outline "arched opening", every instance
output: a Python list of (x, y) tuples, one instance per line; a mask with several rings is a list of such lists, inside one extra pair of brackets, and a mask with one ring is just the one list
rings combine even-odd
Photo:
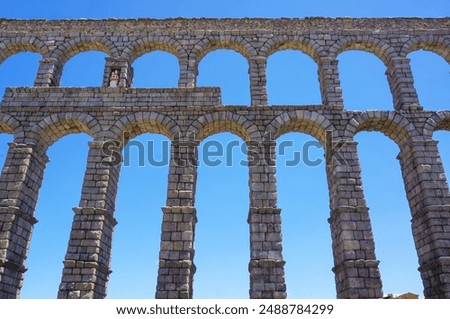
[(324, 159), (324, 150), (318, 141), (309, 135), (297, 133), (287, 133), (277, 139), (277, 166), (278, 204), (281, 209), (282, 215), (283, 257), (286, 262), (285, 267), (285, 273), (288, 298), (335, 298), (336, 294), (333, 271), (333, 257), (331, 241), (330, 227), (328, 222), (329, 212), (328, 190)]
[(50, 160), (47, 165), (36, 209), (35, 217), (40, 221), (34, 226), (29, 253), (29, 257), (26, 262), (27, 270), (21, 294), (21, 298), (56, 298), (63, 268), (62, 262), (66, 253), (72, 222), (74, 215), (72, 208), (78, 206), (85, 172), (88, 149), (88, 143), (92, 138), (86, 134), (72, 134), (63, 137), (48, 149), (47, 154)]
[(225, 105), (250, 105), (250, 86), (248, 70), (248, 61), (240, 54), (232, 50), (225, 50), (216, 50), (207, 54), (201, 61), (199, 67), (199, 74), (197, 82), (197, 86), (213, 86), (221, 88), (222, 98), (222, 103)]
[(0, 102), (3, 95), (6, 87), (16, 87), (33, 86), (36, 78), (40, 59), (42, 58), (40, 54), (36, 53), (28, 52), (21, 52), (10, 57), (0, 64)]
[(393, 110), (393, 99), (385, 73), (386, 68), (382, 61), (373, 54), (364, 51), (354, 50), (342, 52), (338, 57), (339, 63), (339, 71), (345, 109), (350, 110), (360, 110), (362, 111), (371, 109), (382, 110)]
[(162, 216), (161, 207), (165, 206), (167, 187), (167, 180), (170, 155), (170, 140), (163, 135), (146, 133), (132, 139), (125, 146), (123, 152), (123, 161), (120, 176), (119, 190), (117, 200), (115, 217), (118, 223), (114, 230), (111, 268), (113, 272), (110, 277), (108, 288), (108, 298), (154, 298), (156, 290), (161, 232)]
[(138, 58), (133, 64), (133, 87), (178, 87), (179, 71), (179, 63), (177, 57), (170, 53), (163, 51), (153, 51), (153, 52), (145, 54)]
[(400, 149), (395, 143), (380, 133), (374, 132), (361, 132), (356, 135), (355, 139), (358, 143), (358, 152), (362, 173), (362, 177), (366, 200), (369, 207), (377, 258), (380, 262), (379, 266), (383, 285), (383, 294), (399, 294), (410, 292), (423, 296), (423, 287), (418, 270), (418, 259), (414, 243), (411, 227), (411, 215), (405, 192), (404, 184), (398, 162), (396, 158)]
[(66, 63), (62, 72), (61, 82), (61, 86), (84, 87), (102, 87), (105, 64), (106, 53), (99, 51), (85, 51), (77, 54), (68, 61)]
[(229, 133), (220, 133), (203, 140), (199, 147), (199, 161), (196, 203), (198, 222), (196, 226), (195, 241), (195, 255), (194, 262), (197, 267), (197, 271), (194, 278), (194, 298), (248, 298), (249, 282), (248, 264), (250, 256), (249, 249), (249, 227), (247, 221), (249, 207), (248, 188), (248, 173), (246, 145), (241, 139)]
[(450, 102), (450, 66), (442, 57), (437, 54), (427, 51), (420, 50), (410, 53), (407, 57), (411, 59), (410, 63), (414, 79), (414, 83), (419, 99), (420, 104), (426, 109), (433, 110), (444, 110), (449, 108)]
[(267, 66), (267, 92), (269, 105), (276, 105), (301, 104), (306, 105), (317, 104), (321, 104), (320, 86), (318, 79), (318, 69), (317, 65), (312, 58), (298, 50), (282, 50), (269, 56)]

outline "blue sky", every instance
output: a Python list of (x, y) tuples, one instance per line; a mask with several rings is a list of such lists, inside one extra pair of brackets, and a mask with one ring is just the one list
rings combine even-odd
[[(315, 1), (256, 1), (146, 1), (142, 0), (112, 1), (53, 1), (5, 1), (0, 10), (0, 18), (126, 18), (149, 17), (155, 18), (182, 17), (295, 17), (316, 16), (387, 17), (402, 16), (435, 17), (450, 16), (449, 0), (401, 1)], [(200, 162), (196, 200), (198, 219), (195, 242), (197, 271), (194, 284), (194, 298), (248, 298), (249, 230), (246, 222), (248, 211), (248, 168), (237, 164), (246, 156), (235, 149), (232, 166), (210, 167)], [(277, 162), (278, 194), (283, 220), (283, 239), (287, 289), (290, 298), (335, 298), (330, 230), (327, 221), (329, 214), (327, 185), (324, 164), (311, 168), (303, 164), (289, 168), (284, 164), (313, 137), (298, 133), (281, 136), (276, 142), (292, 141), (293, 145), (284, 156), (279, 156)], [(130, 166), (122, 168), (117, 201), (116, 219), (120, 223), (116, 226), (113, 243), (112, 272), (109, 287), (109, 298), (153, 298), (155, 290), (162, 213), (160, 207), (165, 205), (168, 167), (137, 166), (136, 154), (132, 153)], [(410, 226), (410, 216), (397, 156), (399, 150), (395, 143), (380, 133), (361, 132), (357, 136), (365, 193), (370, 212), (385, 293), (423, 292)], [(73, 214), (71, 208), (78, 205), (90, 137), (81, 133), (62, 138), (49, 149), (48, 154), (51, 160), (47, 167), (36, 213), (38, 221), (32, 240), (22, 298), (54, 298), (57, 292)], [(347, 51), (338, 56), (345, 106), (348, 110), (392, 109), (392, 100), (384, 73), (386, 67), (373, 55), (358, 51)], [(268, 86), (269, 102), (273, 104), (320, 104), (316, 65), (305, 55), (297, 51), (282, 51), (270, 57), (268, 67)], [(224, 104), (249, 104), (248, 66), (244, 58), (234, 51), (220, 50), (208, 54), (200, 64), (198, 86), (221, 86)], [(414, 52), (409, 56), (420, 101), (429, 110), (449, 109), (450, 91), (449, 65), (440, 56), (427, 52)], [(168, 53), (156, 52), (143, 56), (134, 63), (136, 87), (173, 87), (177, 85), (178, 67), (176, 58)], [(105, 54), (97, 52), (87, 52), (73, 57), (65, 67), (61, 86), (100, 86)], [(22, 53), (9, 58), (0, 67), (0, 97), (6, 86), (32, 86), (40, 57), (36, 54)], [(439, 146), (446, 171), (450, 172), (450, 136), (448, 132), (437, 132), (433, 137), (441, 141)], [(168, 139), (154, 134), (145, 134), (136, 138), (150, 147), (153, 142), (155, 157), (160, 159), (162, 146)], [(222, 133), (203, 140), (200, 150), (210, 141), (228, 142), (241, 139), (229, 133)], [(2, 167), (10, 135), (0, 134), (0, 163)], [(320, 160), (324, 153), (319, 150), (309, 155)]]
[(106, 18), (113, 17), (122, 18), (151, 17), (156, 18), (179, 17), (294, 17), (321, 16), (336, 17), (340, 16), (363, 17), (384, 17), (403, 16), (426, 17), (440, 17), (445, 16), (448, 9), (448, 0), (402, 0), (390, 1), (364, 0), (343, 0), (339, 1), (331, 0), (281, 0), (276, 2), (269, 0), (242, 0), (220, 1), (188, 0), (169, 0), (165, 1), (145, 0), (122, 0), (108, 1), (104, 0), (92, 1), (81, 0), (77, 1), (66, 1), (62, 6), (60, 1), (52, 0), (33, 1), (29, 0), (9, 1), (2, 6), (1, 16), (19, 18), (45, 18), (49, 19), (62, 18)]

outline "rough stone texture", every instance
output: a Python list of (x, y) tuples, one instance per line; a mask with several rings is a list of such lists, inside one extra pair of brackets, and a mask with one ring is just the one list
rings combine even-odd
[[(249, 188), (250, 194), (249, 221), (251, 248), (249, 265), (251, 298), (287, 298), (282, 251), (281, 210), (277, 204), (275, 139), (286, 132), (304, 132), (316, 138), (325, 146), (330, 200), (330, 221), (337, 294), (338, 298), (382, 298), (382, 284), (374, 247), (369, 210), (365, 202), (354, 135), (361, 130), (382, 132), (397, 143), (401, 151), (399, 157), (412, 217), (412, 229), (418, 255), (425, 296), (429, 298), (450, 298), (450, 195), (437, 147), (431, 136), (435, 130), (450, 130), (450, 111), (426, 111), (421, 106), (416, 92), (407, 53), (421, 49), (433, 51), (450, 63), (450, 19), (348, 19), (309, 18), (305, 19), (254, 19), (82, 20), (47, 21), (0, 20), (0, 62), (19, 51), (39, 52), (42, 56), (34, 88), (10, 88), (6, 90), (0, 109), (0, 132), (14, 135), (0, 179), (0, 298), (18, 298), (24, 277), (25, 265), (34, 219), (34, 211), (47, 160), (45, 153), (50, 145), (63, 136), (72, 133), (83, 132), (92, 136), (80, 202), (75, 212), (58, 298), (105, 298), (110, 273), (111, 243), (114, 226), (115, 199), (120, 168), (110, 146), (119, 151), (128, 140), (145, 132), (165, 134), (172, 142), (167, 199), (163, 214), (156, 298), (193, 298), (195, 218), (195, 199), (198, 143), (210, 135), (221, 132), (233, 132), (249, 145)], [(384, 62), (393, 98), (393, 111), (345, 111), (341, 92), (337, 55), (351, 49), (365, 50), (374, 54)], [(271, 53), (286, 49), (302, 50), (318, 63), (318, 76), (322, 97), (322, 105), (268, 106), (266, 88), (266, 62)], [(251, 106), (223, 106), (219, 88), (196, 88), (197, 66), (207, 53), (218, 48), (233, 49), (248, 59), (251, 97)], [(177, 56), (180, 66), (179, 89), (131, 89), (133, 73), (132, 62), (141, 55), (155, 50), (165, 50)], [(101, 50), (109, 55), (105, 62), (104, 80), (101, 88), (58, 88), (65, 63), (76, 54), (88, 50)], [(117, 88), (109, 88), (109, 76), (114, 70), (121, 76)]]

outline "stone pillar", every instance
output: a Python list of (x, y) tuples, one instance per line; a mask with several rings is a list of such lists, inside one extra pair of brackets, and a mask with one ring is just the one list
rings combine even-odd
[(196, 85), (196, 80), (198, 73), (198, 67), (195, 60), (193, 59), (189, 59), (185, 58), (187, 59), (180, 59), (180, 72), (178, 84), (179, 88), (194, 88)]
[(363, 192), (360, 166), (357, 154), (357, 143), (353, 141), (341, 141), (337, 143), (329, 141), (326, 149), (327, 171), (327, 177), (329, 186), (331, 215), (329, 222), (331, 227), (335, 278), (338, 298), (382, 298), (382, 284), (378, 266), (379, 262), (376, 258), (370, 218)]
[(45, 167), (48, 159), (43, 150), (34, 144), (9, 143), (9, 149), (0, 179), (0, 299), (11, 298), (18, 298), (26, 270), (25, 261), (27, 257), (33, 225), (38, 221), (34, 218), (34, 213), (39, 191), (42, 181)]
[(262, 56), (257, 56), (251, 58), (249, 62), (250, 85), (251, 101), (251, 106), (261, 106), (268, 104), (266, 85), (267, 87), (267, 78), (266, 74), (267, 70), (267, 58)]
[(109, 87), (111, 73), (117, 70), (119, 73), (119, 82), (118, 87), (131, 87), (133, 82), (133, 69), (129, 60), (125, 58), (117, 57), (118, 58), (107, 57), (106, 60), (104, 75), (103, 80), (103, 87)]
[(424, 297), (429, 298), (450, 298), (450, 195), (436, 141), (428, 140), (426, 141), (411, 141), (407, 144), (402, 146), (398, 157), (400, 161), (408, 199), (412, 216), (412, 229), (419, 260), (419, 268), (424, 286)]
[(415, 87), (409, 59), (405, 57), (399, 57), (391, 59), (387, 67), (386, 75), (387, 75), (390, 88), (393, 97), (393, 101), (395, 110), (407, 110), (411, 111), (424, 109), (419, 104), (418, 96)]
[(61, 76), (62, 72), (62, 68), (60, 64), (57, 59), (53, 58), (45, 58), (40, 61), (37, 76), (34, 85), (40, 87), (50, 87), (59, 86)]
[(171, 149), (171, 159), (169, 171), (167, 206), (162, 208), (163, 212), (163, 217), (157, 288), (156, 298), (161, 299), (188, 299), (193, 297), (193, 277), (196, 270), (193, 260), (194, 258), (194, 245), (195, 225), (197, 221), (196, 212), (194, 204), (197, 174), (197, 142), (177, 141), (172, 142)]
[(325, 106), (338, 108), (343, 109), (343, 99), (339, 76), (338, 61), (337, 59), (333, 59), (329, 57), (321, 57), (319, 61), (318, 69), (318, 73), (320, 85), (321, 94), (322, 98), (322, 104)]
[(59, 299), (104, 298), (107, 292), (107, 284), (110, 273), (111, 246), (113, 229), (117, 223), (114, 218), (115, 202), (121, 158), (110, 152), (110, 148), (102, 141), (89, 142), (90, 148), (79, 207), (73, 209), (75, 213), (67, 251), (64, 262), (63, 273), (58, 295)]
[(248, 142), (248, 151), (249, 159), (254, 159), (249, 162), (250, 209), (248, 220), (250, 228), (250, 237), (251, 259), (249, 264), (250, 280), (250, 298), (255, 299), (282, 299), (286, 298), (286, 289), (284, 269), (285, 262), (282, 255), (281, 214), (281, 210), (277, 206), (276, 168), (275, 157), (275, 141), (266, 141), (261, 143), (255, 142)]

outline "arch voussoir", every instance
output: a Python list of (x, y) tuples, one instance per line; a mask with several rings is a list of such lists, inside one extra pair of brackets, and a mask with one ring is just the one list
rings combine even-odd
[(413, 140), (421, 139), (421, 135), (415, 126), (406, 118), (402, 115), (396, 112), (386, 111), (367, 111), (356, 115), (350, 119), (345, 129), (343, 134), (345, 138), (353, 139), (356, 134), (361, 131), (377, 131), (382, 133), (394, 141), (400, 146), (404, 144), (405, 142)]
[(273, 119), (266, 127), (266, 131), (271, 133), (274, 139), (275, 139), (284, 134), (292, 132), (299, 132), (309, 134), (319, 140), (322, 145), (326, 145), (327, 132), (335, 132), (336, 129), (329, 119), (317, 112), (305, 110), (297, 110), (295, 111), (284, 112)]
[(60, 138), (66, 135), (76, 133), (86, 133), (94, 138), (99, 135), (102, 129), (96, 118), (88, 114), (75, 112), (69, 112), (67, 113), (59, 113), (48, 116), (38, 122), (32, 127), (30, 132), (27, 136), (28, 139), (38, 142), (45, 148), (49, 147)]

